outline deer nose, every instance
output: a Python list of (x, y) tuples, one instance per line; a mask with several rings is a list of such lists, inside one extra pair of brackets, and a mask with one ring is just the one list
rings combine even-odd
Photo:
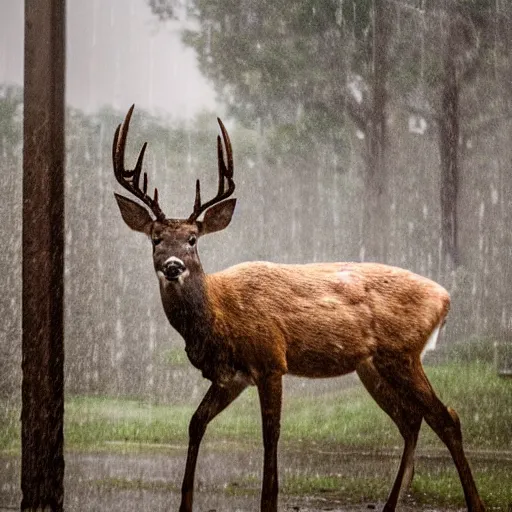
[(181, 274), (186, 270), (186, 267), (182, 260), (174, 256), (172, 256), (165, 261), (163, 265), (163, 269), (162, 270), (167, 280), (173, 281), (178, 279)]

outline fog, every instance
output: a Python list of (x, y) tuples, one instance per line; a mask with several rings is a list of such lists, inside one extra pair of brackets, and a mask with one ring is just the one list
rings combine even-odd
[[(450, 292), (453, 303), (437, 347), (424, 361), (433, 368), (462, 365), (484, 365), (498, 393), (509, 387), (512, 370), (512, 70), (512, 4), (504, 0), (454, 1), (388, 0), (382, 13), (369, 2), (294, 1), (290, 2), (167, 0), (68, 0), (67, 5), (66, 120), (66, 237), (65, 270), (66, 395), (70, 401), (87, 397), (130, 398), (149, 407), (196, 407), (209, 385), (187, 360), (182, 339), (170, 326), (163, 311), (147, 238), (130, 230), (122, 220), (112, 192), (121, 192), (112, 172), (111, 147), (114, 132), (132, 103), (136, 105), (127, 146), (127, 167), (133, 167), (142, 143), (148, 142), (145, 165), (151, 187), (158, 187), (162, 209), (171, 218), (187, 218), (193, 210), (196, 178), (200, 178), (205, 201), (215, 194), (217, 115), (225, 121), (234, 148), (237, 207), (228, 229), (200, 240), (199, 251), (204, 270), (211, 273), (244, 261), (263, 260), (286, 263), (377, 261), (406, 268), (439, 282)], [(16, 429), (21, 380), (21, 214), (23, 82), (23, 2), (0, 1), (0, 91), (1, 223), (0, 366), (1, 427), (8, 433)], [(336, 391), (359, 386), (355, 378), (312, 381), (286, 378), (286, 390), (292, 401), (303, 396), (328, 402)], [(16, 470), (1, 473), (0, 507), (16, 502)], [(247, 480), (261, 481), (259, 444), (251, 454)], [(487, 396), (491, 416), (512, 415), (511, 394), (495, 411), (495, 396)], [(17, 445), (6, 436), (0, 444), (10, 469), (18, 467), (11, 456)], [(204, 507), (223, 484), (206, 475)], [(495, 428), (501, 443), (489, 447), (510, 454), (512, 439)], [(183, 437), (155, 440), (166, 446), (183, 443)], [(184, 459), (173, 453), (171, 466), (184, 467)], [(178, 470), (169, 493), (175, 494), (182, 474)], [(160, 495), (157, 510), (165, 510), (169, 503)], [(301, 465), (286, 451), (290, 467)], [(492, 462), (510, 476), (510, 466)], [(144, 498), (149, 511), (154, 497)], [(225, 494), (218, 503), (231, 503)]]
[[(193, 50), (184, 46), (181, 42), (179, 22), (159, 22), (146, 3), (135, 0), (115, 0), (107, 2), (94, 0), (86, 2), (70, 1), (67, 5), (67, 49), (66, 98), (68, 104), (90, 114), (107, 104), (121, 110), (133, 103), (155, 114), (170, 114), (184, 118), (192, 117), (203, 109), (217, 109), (213, 88), (199, 71)], [(1, 7), (2, 15), (0, 22), (0, 83), (23, 84), (23, 2), (4, 0)]]

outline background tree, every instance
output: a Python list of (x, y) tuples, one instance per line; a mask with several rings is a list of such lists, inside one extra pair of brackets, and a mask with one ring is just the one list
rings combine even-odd
[[(460, 103), (477, 99), (462, 93), (462, 87), (467, 88), (496, 61), (497, 43), (506, 39), (507, 11), (499, 0), (451, 0), (447, 2), (424, 0), (337, 2), (326, 0), (297, 0), (285, 3), (244, 1), (214, 2), (191, 0), (186, 3), (190, 17), (198, 21), (199, 30), (184, 31), (184, 41), (196, 50), (202, 71), (212, 80), (231, 114), (245, 122), (273, 127), (276, 136), (293, 131), (296, 139), (294, 150), (299, 146), (306, 152), (330, 141), (325, 150), (335, 154), (337, 161), (347, 160), (347, 130), (354, 126), (366, 141), (361, 152), (366, 163), (363, 180), (366, 193), (360, 245), (362, 259), (386, 259), (390, 217), (389, 179), (386, 168), (386, 134), (389, 75), (394, 89), (392, 102), (405, 104), (404, 99), (413, 99), (412, 108), (437, 125), (441, 180), (439, 197), (441, 210), (440, 236), (445, 270), (456, 268), (461, 259), (458, 243), (458, 212), (461, 165), (460, 145), (470, 122), (466, 114), (473, 109)], [(152, 0), (150, 4), (154, 12), (163, 19), (176, 17), (178, 10), (175, 0)]]
[[(348, 153), (347, 132), (355, 127), (364, 139), (365, 183), (364, 221), (362, 225), (361, 256), (366, 259), (387, 259), (386, 234), (389, 230), (389, 199), (387, 193), (386, 160), (386, 129), (387, 77), (389, 71), (388, 48), (392, 30), (391, 18), (396, 10), (393, 3), (368, 0), (352, 3), (327, 0), (297, 0), (292, 2), (212, 1), (199, 0), (187, 3), (190, 14), (199, 22), (199, 30), (189, 30), (184, 33), (184, 41), (196, 50), (202, 72), (211, 79), (228, 107), (228, 112), (247, 124), (271, 131), (270, 137), (287, 137), (291, 130), (295, 135), (294, 153), (298, 147), (301, 155), (307, 154), (320, 148), (334, 155), (336, 163), (344, 160)], [(174, 0), (149, 2), (154, 12), (163, 19), (172, 18), (177, 14)]]
[(418, 114), (437, 127), (440, 160), (441, 247), (444, 267), (447, 272), (463, 263), (459, 239), (460, 191), (465, 152), (471, 144), (471, 139), (503, 118), (505, 110), (499, 98), (503, 96), (497, 76), (506, 56), (503, 52), (510, 14), (499, 0), (451, 0), (447, 2), (423, 0), (418, 7), (417, 2), (409, 2), (412, 24), (420, 34), (419, 45), (413, 29), (405, 39), (409, 44), (401, 64), (397, 68), (398, 76), (412, 77), (418, 86), (409, 89), (404, 96), (408, 110)]

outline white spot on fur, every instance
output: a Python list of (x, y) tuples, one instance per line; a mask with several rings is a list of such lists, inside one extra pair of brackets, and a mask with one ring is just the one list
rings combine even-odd
[(180, 264), (181, 265), (185, 266), (183, 261), (180, 259), (174, 256), (170, 256), (164, 263), (165, 266), (167, 263), (176, 262)]
[(337, 273), (338, 279), (342, 282), (346, 284), (348, 284), (352, 282), (352, 278), (351, 271), (345, 270), (344, 270)]
[(156, 272), (160, 285), (163, 289), (167, 289), (167, 287), (171, 284), (166, 278), (163, 272), (159, 270), (159, 271)]
[(182, 285), (184, 284), (184, 280), (190, 275), (190, 272), (187, 268), (178, 278), (178, 279), (174, 281), (170, 281), (167, 279), (162, 271), (157, 271), (156, 273), (158, 278), (162, 284), (166, 287), (175, 283)]
[(427, 351), (435, 350), (439, 333), (441, 325), (440, 323), (432, 332), (428, 339), (426, 344), (421, 354), (421, 355), (422, 360)]
[(241, 372), (237, 371), (234, 376), (231, 382), (247, 386), (251, 386), (255, 385), (254, 379), (249, 375)]
[(181, 285), (183, 285), (185, 280), (190, 274), (189, 270), (187, 268), (178, 278), (178, 283)]
[[(163, 272), (159, 270), (156, 273), (158, 278), (164, 287), (166, 287), (175, 283), (176, 283), (182, 286), (186, 278), (191, 274), (187, 267), (184, 272), (180, 275), (176, 281), (169, 281), (165, 276)], [(168, 263), (175, 262), (185, 266), (183, 261), (175, 256), (170, 256), (164, 263), (164, 265)]]

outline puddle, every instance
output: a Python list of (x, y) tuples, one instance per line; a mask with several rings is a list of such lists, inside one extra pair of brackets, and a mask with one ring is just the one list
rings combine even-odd
[[(66, 454), (65, 507), (67, 512), (89, 511), (106, 512), (158, 512), (178, 510), (179, 493), (186, 452), (184, 447), (163, 448), (164, 453), (114, 454), (84, 454), (70, 453)], [(262, 449), (258, 446), (223, 446), (205, 444), (198, 462), (196, 478), (195, 511), (200, 512), (225, 511), (258, 512), (261, 475)], [(312, 477), (324, 474), (333, 474), (338, 478), (370, 477), (389, 475), (390, 486), (398, 464), (400, 453), (379, 454), (355, 452), (323, 452), (288, 449), (280, 453), (280, 474), (281, 486), (284, 490), (288, 482), (295, 478)], [(321, 489), (312, 496), (307, 494), (291, 495), (281, 492), (279, 510), (308, 512), (381, 510), (383, 503), (369, 501), (346, 505), (337, 491), (336, 497), (323, 496)], [(20, 477), (20, 463), (18, 458), (11, 456), (0, 456), (0, 512), (19, 509), (20, 495), (18, 484)], [(424, 457), (419, 457), (417, 466), (428, 467), (451, 466), (451, 461), (443, 457)], [(400, 511), (435, 511), (432, 507), (413, 506), (406, 503), (400, 506)], [(511, 461), (504, 462), (512, 468)], [(488, 463), (483, 456), (482, 464)]]

